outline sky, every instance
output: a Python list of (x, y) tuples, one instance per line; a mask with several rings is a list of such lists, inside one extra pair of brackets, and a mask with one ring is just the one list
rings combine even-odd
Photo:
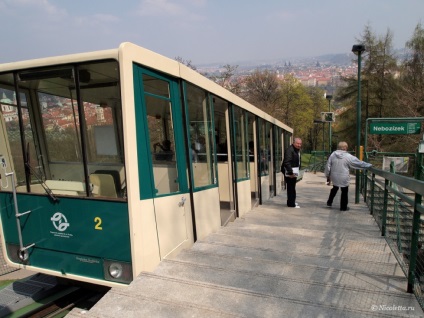
[(424, 0), (211, 0), (23, 0), (0, 0), (0, 26), (2, 42), (0, 49), (0, 63), (4, 63), (30, 59), (116, 48), (123, 42), (129, 41), (170, 58), (179, 57), (197, 66), (213, 63), (234, 64), (251, 61), (265, 61), (351, 52), (352, 45), (357, 43), (367, 24), (377, 36), (384, 36), (389, 29), (393, 34), (393, 48), (404, 48), (406, 42), (410, 40), (417, 24), (424, 23)]

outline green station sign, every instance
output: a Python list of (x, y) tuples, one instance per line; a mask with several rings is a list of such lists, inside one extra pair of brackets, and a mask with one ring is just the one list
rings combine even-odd
[(421, 130), (421, 122), (375, 122), (370, 124), (370, 134), (419, 134)]

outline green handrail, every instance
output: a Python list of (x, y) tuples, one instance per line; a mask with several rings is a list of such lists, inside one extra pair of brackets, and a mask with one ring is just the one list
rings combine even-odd
[[(371, 196), (370, 212), (376, 219), (375, 210), (376, 203), (375, 200), (375, 186), (384, 189), (383, 210), (381, 213), (381, 232), (385, 237), (392, 249), (395, 248), (395, 255), (398, 255), (400, 263), (405, 263), (405, 258), (409, 263), (409, 268), (403, 270), (408, 274), (408, 292), (414, 292), (414, 285), (417, 281), (415, 276), (418, 252), (418, 244), (420, 237), (421, 222), (420, 220), (421, 214), (424, 214), (424, 206), (422, 203), (422, 197), (424, 194), (424, 181), (400, 175), (393, 172), (385, 171), (372, 167), (368, 169), (372, 174), (371, 178), (367, 177), (367, 173), (363, 175), (369, 180), (363, 182), (370, 182)], [(389, 202), (393, 202), (394, 210), (394, 217), (396, 224), (396, 229), (394, 238), (387, 230), (387, 215)], [(402, 215), (408, 213), (412, 215), (412, 221), (405, 225), (408, 220), (400, 217), (400, 209), (403, 208)], [(405, 231), (402, 232), (402, 225), (412, 229), (410, 236), (405, 235)], [(410, 253), (408, 256), (405, 251), (402, 243), (410, 245), (409, 249)], [(424, 226), (422, 230), (424, 241)], [(410, 193), (414, 193), (414, 197), (411, 197)], [(401, 191), (400, 187), (407, 192)], [(424, 304), (424, 299), (420, 303)], [(393, 244), (389, 243), (391, 239)]]

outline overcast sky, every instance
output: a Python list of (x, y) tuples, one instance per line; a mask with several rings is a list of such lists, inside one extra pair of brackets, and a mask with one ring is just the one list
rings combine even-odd
[(245, 61), (270, 60), (281, 58), (315, 56), (330, 53), (349, 53), (368, 23), (377, 35), (384, 35), (389, 28), (394, 33), (394, 48), (404, 48), (405, 42), (410, 39), (417, 24), (423, 22), (424, 10), (424, 0), (145, 0), (0, 0), (0, 24), (1, 30), (0, 63), (36, 58), (114, 48), (123, 42), (129, 41), (171, 58), (180, 57), (197, 65), (215, 62), (233, 64)]

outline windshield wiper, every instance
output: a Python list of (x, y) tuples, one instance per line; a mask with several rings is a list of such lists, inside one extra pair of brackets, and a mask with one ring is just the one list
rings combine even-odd
[(31, 175), (34, 175), (39, 183), (43, 188), (50, 198), (55, 202), (59, 202), (59, 199), (56, 197), (55, 196), (52, 191), (42, 179), (35, 169), (31, 167), (28, 163), (25, 163), (25, 165), (29, 168)]

